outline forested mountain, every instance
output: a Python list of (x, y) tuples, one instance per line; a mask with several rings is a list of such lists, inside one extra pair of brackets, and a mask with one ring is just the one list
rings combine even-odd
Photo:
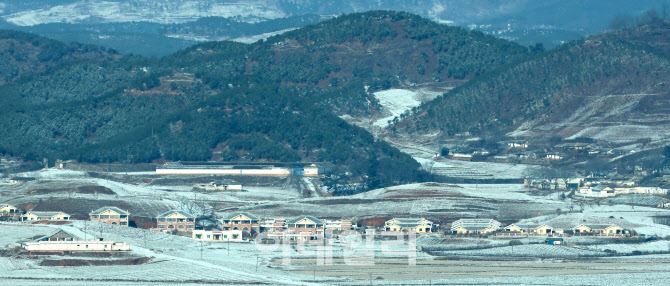
[(231, 42), (216, 42), (199, 45), (160, 59), (124, 56), (103, 56), (55, 65), (43, 73), (20, 77), (0, 88), (3, 112), (0, 116), (0, 152), (35, 160), (43, 157), (96, 162), (148, 162), (156, 160), (293, 161), (322, 161), (335, 163), (343, 174), (349, 172), (337, 182), (364, 183), (372, 187), (423, 180), (429, 177), (412, 158), (383, 142), (377, 141), (367, 132), (340, 119), (337, 114), (364, 114), (376, 105), (368, 92), (414, 82), (436, 81), (440, 80), (462, 82), (528, 56), (527, 48), (477, 32), (440, 25), (410, 14), (391, 12), (368, 12), (348, 15), (297, 30), (249, 45)]
[(564, 45), (553, 51), (535, 54), (527, 60), (473, 80), (420, 107), (410, 118), (397, 125), (411, 132), (424, 132), (440, 131), (447, 135), (467, 130), (476, 134), (510, 132), (514, 136), (539, 136), (586, 137), (615, 142), (629, 142), (645, 138), (660, 144), (667, 139), (668, 120), (670, 116), (670, 97), (667, 86), (670, 79), (670, 61), (666, 49), (669, 23), (659, 21), (624, 31), (617, 31)]
[(117, 57), (114, 51), (108, 51), (104, 48), (96, 46), (75, 43), (67, 44), (26, 33), (6, 30), (0, 30), (0, 85), (12, 81), (20, 76), (26, 76), (31, 74), (42, 73), (53, 67), (80, 60), (101, 60)]

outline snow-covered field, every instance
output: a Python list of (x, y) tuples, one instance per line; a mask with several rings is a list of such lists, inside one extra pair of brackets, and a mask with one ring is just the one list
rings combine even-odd
[[(325, 218), (354, 218), (423, 217), (436, 220), (445, 227), (455, 219), (463, 217), (490, 217), (508, 221), (543, 222), (567, 230), (581, 223), (611, 223), (649, 236), (656, 235), (663, 237), (670, 234), (670, 227), (654, 223), (654, 217), (670, 216), (669, 210), (627, 205), (596, 205), (570, 199), (561, 200), (555, 195), (536, 195), (517, 184), (456, 184), (430, 183), (410, 184), (378, 189), (347, 197), (318, 196), (303, 198), (290, 186), (245, 185), (246, 192), (193, 192), (191, 183), (180, 178), (154, 179), (152, 172), (116, 173), (96, 178), (84, 172), (51, 169), (19, 174), (37, 180), (16, 184), (0, 185), (0, 202), (33, 202), (70, 198), (93, 202), (99, 200), (123, 202), (128, 206), (146, 213), (166, 208), (177, 209), (194, 202), (193, 210), (205, 213), (210, 211), (219, 216), (245, 210), (262, 217), (292, 217), (305, 214)], [(139, 229), (73, 220), (71, 225), (58, 226), (15, 223), (0, 223), (0, 247), (34, 236), (47, 234), (60, 227), (76, 235), (90, 238), (95, 236), (128, 243), (133, 247), (130, 257), (148, 257), (149, 262), (137, 265), (54, 267), (40, 266), (38, 262), (17, 257), (0, 257), (0, 278), (8, 285), (16, 284), (29, 285), (48, 279), (59, 278), (58, 283), (74, 280), (96, 284), (122, 275), (121, 285), (210, 283), (217, 284), (289, 284), (298, 283), (319, 285), (324, 284), (346, 285), (367, 284), (370, 272), (376, 277), (395, 269), (408, 269), (406, 256), (407, 244), (384, 249), (376, 242), (370, 250), (362, 243), (350, 250), (340, 243), (332, 244), (334, 266), (315, 266), (315, 247), (308, 247), (303, 250), (293, 247), (287, 249), (293, 260), (290, 266), (281, 265), (284, 249), (267, 252), (260, 251), (251, 243), (230, 244), (230, 253), (226, 243), (199, 243), (192, 239)], [(539, 244), (544, 238), (539, 237), (520, 238), (524, 245), (509, 247), (509, 238), (476, 238), (442, 237), (438, 234), (419, 238), (417, 246), (439, 246), (444, 255), (462, 260), (475, 256), (496, 259), (471, 266), (496, 274), (475, 276), (466, 279), (461, 276), (438, 277), (432, 282), (464, 284), (496, 284), (506, 277), (524, 283), (532, 280), (516, 277), (522, 264), (510, 266), (510, 271), (492, 270), (493, 264), (509, 258), (533, 261), (539, 257), (551, 260), (590, 257), (594, 264), (583, 269), (577, 267), (573, 270), (590, 279), (604, 272), (616, 274), (624, 270), (634, 274), (668, 268), (660, 264), (637, 266), (638, 260), (625, 261), (615, 271), (608, 267), (615, 262), (602, 263), (597, 259), (611, 259), (609, 249), (628, 255), (635, 251), (668, 251), (670, 244), (666, 239), (646, 243), (622, 244), (611, 238), (604, 244), (593, 245), (600, 238), (586, 237), (570, 237), (565, 241), (576, 244), (567, 248)], [(423, 252), (418, 252), (416, 275), (392, 275), (376, 284), (425, 284), (427, 275), (436, 269), (449, 273), (457, 268), (432, 264), (443, 262)], [(74, 189), (79, 186), (101, 186), (113, 191), (114, 195), (60, 192), (28, 195), (28, 189)], [(380, 268), (344, 265), (342, 260), (347, 253), (373, 253)], [(573, 272), (531, 269), (527, 275), (558, 278), (570, 282)], [(321, 186), (317, 179), (302, 180), (303, 187), (316, 194)], [(504, 174), (515, 166), (508, 164), (495, 164), (487, 169)], [(670, 255), (656, 255), (658, 261), (670, 261)], [(337, 271), (347, 271), (354, 274), (337, 277)], [(463, 166), (473, 163), (456, 161)], [(647, 279), (652, 285), (656, 279)]]
[(30, 26), (48, 23), (79, 23), (91, 18), (102, 19), (106, 22), (134, 22), (179, 23), (196, 20), (201, 17), (218, 16), (223, 17), (248, 16), (271, 19), (285, 17), (285, 13), (278, 7), (262, 1), (251, 0), (225, 1), (197, 1), (139, 0), (130, 2), (118, 1), (83, 0), (77, 2), (51, 6), (42, 9), (28, 10), (13, 14), (4, 16), (6, 21), (21, 26)]

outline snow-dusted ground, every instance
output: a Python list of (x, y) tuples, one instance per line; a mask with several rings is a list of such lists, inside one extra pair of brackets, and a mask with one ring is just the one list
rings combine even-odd
[[(180, 186), (171, 181), (169, 185), (146, 183), (144, 179), (154, 174), (145, 172), (110, 174), (109, 179), (89, 177), (85, 172), (51, 169), (19, 174), (37, 180), (13, 185), (0, 185), (0, 203), (9, 200), (31, 200), (74, 197), (81, 199), (95, 200), (94, 195), (58, 193), (26, 196), (26, 190), (46, 188), (72, 188), (83, 185), (95, 185), (107, 187), (117, 195), (98, 195), (100, 199), (127, 201), (132, 207), (158, 209), (167, 206), (182, 207), (182, 200), (196, 200), (199, 210), (212, 209), (218, 216), (245, 210), (263, 217), (291, 217), (304, 214), (325, 218), (420, 217), (446, 220), (439, 223), (447, 223), (456, 218), (477, 216), (511, 220), (530, 217), (527, 222), (545, 222), (553, 226), (568, 229), (582, 223), (612, 223), (648, 235), (670, 236), (670, 227), (654, 223), (654, 216), (670, 216), (670, 211), (656, 208), (620, 205), (583, 205), (583, 212), (578, 212), (580, 201), (561, 200), (555, 195), (534, 195), (518, 184), (451, 184), (431, 183), (411, 184), (379, 189), (347, 197), (317, 197), (302, 199), (297, 191), (287, 187), (245, 186), (246, 192), (192, 192), (192, 183)], [(347, 279), (331, 277), (335, 272), (314, 266), (314, 247), (307, 247), (305, 252), (292, 247), (287, 250), (295, 260), (291, 266), (279, 266), (284, 251), (280, 249), (269, 252), (258, 251), (252, 243), (231, 244), (229, 253), (226, 243), (203, 243), (201, 260), (200, 243), (187, 238), (132, 228), (74, 221), (72, 225), (59, 226), (0, 223), (0, 247), (34, 236), (47, 234), (60, 226), (78, 236), (99, 237), (129, 243), (133, 248), (132, 257), (151, 257), (150, 263), (132, 266), (44, 267), (35, 262), (17, 258), (0, 257), (0, 277), (7, 285), (18, 284), (29, 285), (45, 279), (61, 278), (58, 283), (74, 279), (81, 282), (97, 283), (106, 278), (122, 276), (127, 278), (119, 283), (129, 285), (183, 283), (202, 281), (209, 283), (264, 283), (273, 284), (312, 283), (313, 276), (312, 267), (316, 267), (316, 284), (367, 284), (367, 273)], [(573, 247), (557, 247), (537, 245), (543, 238), (521, 238), (523, 246), (509, 247), (509, 238), (461, 238), (432, 235), (418, 240), (417, 245), (445, 245), (446, 254), (463, 260), (471, 256), (504, 258), (512, 256), (523, 259), (549, 258), (606, 257), (605, 248), (626, 254), (635, 251), (668, 251), (668, 241), (662, 240), (639, 244), (620, 244), (610, 238), (606, 245), (588, 246), (596, 237), (569, 237), (568, 242), (578, 244)], [(382, 267), (372, 271), (378, 276), (401, 263), (407, 246), (396, 246), (384, 252), (377, 242), (371, 250)], [(479, 275), (474, 278), (452, 277), (439, 283), (463, 283), (495, 284), (505, 278), (524, 283), (532, 280), (518, 277), (518, 268), (486, 278)], [(349, 251), (341, 244), (333, 244), (334, 264), (332, 269), (359, 271), (359, 267), (342, 265), (344, 253), (365, 253), (366, 247), (361, 244)], [(421, 275), (381, 280), (376, 284), (425, 284), (426, 279)], [(637, 266), (630, 264), (620, 268), (634, 273), (669, 268), (657, 265)], [(598, 269), (608, 266), (601, 263), (581, 271), (586, 280), (600, 278)], [(567, 272), (542, 272), (542, 276), (572, 281)], [(417, 253), (417, 259), (426, 263), (434, 258), (424, 253)], [(317, 193), (312, 180), (302, 180), (306, 187)], [(486, 245), (487, 249), (469, 250), (470, 245)], [(511, 164), (496, 165), (501, 174)], [(664, 255), (656, 259), (670, 262), (670, 255)], [(567, 213), (572, 204), (575, 212)], [(145, 273), (161, 273), (154, 277)], [(391, 263), (383, 259), (397, 259)], [(656, 279), (646, 280), (653, 284)], [(561, 208), (561, 214), (554, 213)]]
[(391, 89), (383, 91), (375, 92), (374, 96), (383, 107), (382, 113), (385, 117), (375, 120), (372, 125), (384, 128), (388, 126), (390, 121), (399, 116), (406, 111), (414, 107), (418, 106), (423, 102), (431, 100), (444, 92), (442, 91), (433, 91), (426, 89), (418, 89), (414, 90), (402, 89)]
[(216, 16), (224, 17), (249, 16), (270, 19), (285, 17), (285, 13), (278, 7), (264, 1), (251, 0), (225, 1), (198, 1), (140, 0), (129, 2), (119, 1), (83, 0), (78, 2), (61, 5), (53, 5), (48, 8), (24, 11), (3, 17), (9, 22), (21, 26), (30, 26), (48, 23), (79, 23), (91, 18), (101, 19), (106, 22), (134, 22), (179, 23), (196, 20), (201, 17)]

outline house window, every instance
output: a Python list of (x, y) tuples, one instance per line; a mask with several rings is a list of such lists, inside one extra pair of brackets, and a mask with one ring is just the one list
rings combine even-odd
[(188, 230), (189, 229), (191, 229), (195, 226), (191, 225), (187, 225)]
[(185, 228), (184, 225), (178, 225), (178, 229), (184, 229)]
[(165, 229), (165, 225), (161, 224), (160, 226), (159, 224), (159, 228), (163, 229), (164, 227)]

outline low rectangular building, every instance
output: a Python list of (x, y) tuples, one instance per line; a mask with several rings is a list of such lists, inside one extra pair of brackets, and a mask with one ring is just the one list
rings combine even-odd
[(549, 235), (554, 235), (555, 233), (554, 228), (545, 224), (512, 224), (504, 228), (504, 231), (510, 233), (516, 233), (530, 235), (544, 236)]
[(70, 215), (63, 212), (55, 211), (28, 211), (27, 213), (22, 215), (21, 217), (23, 221), (37, 221), (52, 220), (59, 221), (66, 220), (70, 220)]
[(493, 233), (499, 230), (501, 226), (501, 223), (495, 220), (491, 219), (460, 219), (452, 223), (451, 230), (452, 234), (486, 234)]
[(618, 226), (613, 224), (582, 224), (572, 229), (575, 235), (588, 235), (609, 236), (624, 236), (629, 234), (629, 232)]
[(242, 184), (232, 180), (218, 180), (220, 181), (215, 181), (208, 183), (198, 184), (193, 187), (200, 189), (207, 191), (242, 191), (243, 189)]
[(243, 234), (241, 230), (233, 230), (213, 231), (197, 230), (193, 230), (193, 239), (203, 241), (208, 241), (239, 242), (243, 242)]
[(432, 233), (433, 229), (433, 222), (428, 220), (424, 218), (394, 218), (386, 222), (384, 227), (386, 231), (399, 232), (411, 232), (423, 234), (426, 233)]
[(37, 252), (59, 252), (82, 251), (96, 252), (115, 251), (131, 251), (130, 246), (122, 242), (106, 241), (102, 239), (87, 240), (83, 240), (61, 229), (59, 229), (51, 234), (37, 239), (35, 241), (23, 243), (21, 245), (26, 251)]

